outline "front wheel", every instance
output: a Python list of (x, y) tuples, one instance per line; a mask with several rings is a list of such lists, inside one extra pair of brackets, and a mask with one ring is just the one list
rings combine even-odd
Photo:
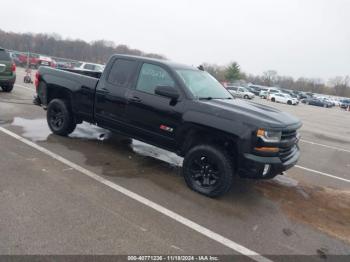
[(47, 110), (47, 120), (49, 127), (54, 134), (62, 136), (66, 136), (73, 132), (76, 127), (76, 122), (68, 104), (66, 101), (59, 99), (53, 99), (49, 104)]
[(290, 100), (288, 101), (287, 102), (288, 105), (292, 105), (292, 103)]
[(188, 186), (193, 190), (209, 197), (217, 197), (223, 195), (231, 188), (233, 180), (234, 172), (233, 164), (230, 158), (225, 151), (218, 147), (213, 145), (199, 145), (194, 147), (186, 154), (183, 165), (183, 169), (182, 169), (185, 180)]
[(275, 98), (272, 98), (271, 101), (274, 102), (276, 101)]
[(249, 99), (248, 95), (244, 95), (244, 99)]

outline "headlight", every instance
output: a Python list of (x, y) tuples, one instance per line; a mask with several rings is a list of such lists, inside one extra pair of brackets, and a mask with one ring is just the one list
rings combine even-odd
[(270, 131), (262, 129), (259, 129), (257, 132), (257, 137), (260, 137), (263, 141), (268, 142), (279, 142), (281, 141), (281, 137), (282, 133), (281, 131)]

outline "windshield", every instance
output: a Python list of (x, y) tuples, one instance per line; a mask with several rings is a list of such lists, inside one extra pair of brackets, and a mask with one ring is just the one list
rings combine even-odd
[(208, 73), (204, 71), (195, 70), (189, 69), (178, 69), (176, 71), (180, 77), (181, 77), (185, 84), (194, 96), (199, 99), (232, 99), (232, 95), (213, 77)]

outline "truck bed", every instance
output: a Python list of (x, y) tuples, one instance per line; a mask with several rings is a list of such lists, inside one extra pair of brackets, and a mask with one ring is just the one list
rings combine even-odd
[(64, 70), (47, 67), (40, 67), (38, 72), (39, 72), (41, 80), (46, 85), (38, 87), (38, 95), (40, 103), (46, 107), (51, 96), (63, 96), (64, 92), (69, 92), (69, 95), (73, 101), (77, 101), (72, 106), (73, 111), (78, 115), (80, 115), (84, 118), (93, 119), (93, 110), (95, 94), (95, 90), (101, 76), (100, 72), (76, 70)]

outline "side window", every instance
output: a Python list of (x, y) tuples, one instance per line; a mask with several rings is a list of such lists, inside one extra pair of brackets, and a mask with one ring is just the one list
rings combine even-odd
[(115, 60), (111, 69), (108, 76), (107, 81), (112, 84), (119, 87), (127, 87), (132, 81), (133, 77), (135, 74), (137, 67), (137, 62), (128, 60), (118, 59), (116, 60)]
[(160, 85), (175, 87), (175, 84), (173, 80), (166, 70), (156, 65), (144, 63), (141, 69), (136, 89), (150, 94), (155, 94), (154, 92), (156, 87)]

